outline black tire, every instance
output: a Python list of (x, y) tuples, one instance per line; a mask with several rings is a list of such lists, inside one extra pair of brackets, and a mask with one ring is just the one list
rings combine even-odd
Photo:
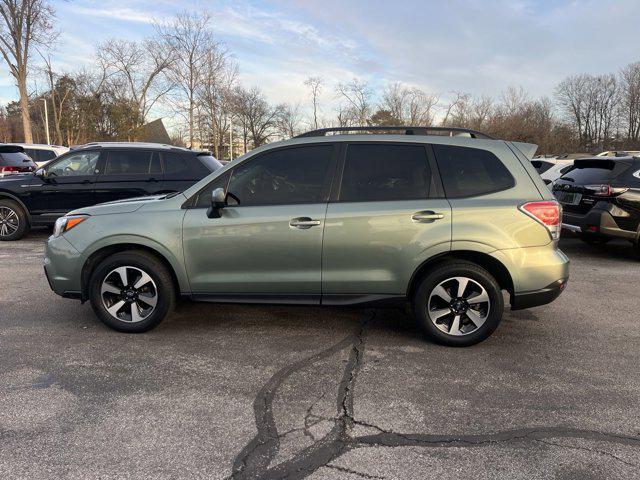
[[(422, 331), (429, 339), (446, 346), (463, 347), (474, 345), (488, 338), (498, 326), (502, 318), (504, 306), (504, 302), (501, 289), (494, 277), (487, 270), (469, 261), (456, 260), (440, 264), (420, 281), (412, 300), (414, 313), (418, 324)], [(460, 322), (468, 332), (457, 336), (444, 332), (434, 324), (429, 314), (429, 300), (434, 289), (444, 282), (455, 277), (465, 277), (473, 281), (466, 291), (473, 293), (473, 289), (479, 286), (485, 289), (490, 303), (484, 305), (486, 318), (480, 327), (476, 328), (474, 323), (463, 313)], [(440, 327), (445, 328), (453, 327), (450, 322), (456, 316), (452, 313), (444, 316)], [(442, 304), (442, 311), (451, 307)], [(445, 300), (440, 297), (437, 302)]]
[(603, 246), (610, 242), (613, 238), (599, 235), (589, 234), (582, 234), (578, 236), (582, 241), (590, 245)]
[[(2, 198), (4, 199), (0, 199), (0, 241), (13, 241), (21, 239), (29, 230), (29, 222), (27, 214), (20, 204), (12, 200)], [(2, 222), (10, 222), (12, 223), (2, 226)], [(18, 222), (17, 229), (13, 230), (16, 225), (16, 221)], [(3, 234), (3, 229), (7, 233)]]
[[(131, 333), (142, 333), (154, 328), (166, 318), (175, 306), (176, 297), (173, 278), (167, 267), (153, 255), (143, 251), (137, 250), (113, 254), (101, 262), (91, 274), (89, 286), (89, 299), (95, 313), (104, 324), (117, 331)], [(140, 321), (134, 322), (123, 319), (117, 318), (108, 311), (104, 302), (108, 301), (114, 304), (123, 300), (123, 296), (119, 297), (115, 294), (108, 294), (105, 301), (103, 301), (102, 288), (104, 281), (112, 278), (113, 272), (117, 267), (131, 267), (127, 272), (133, 277), (129, 284), (134, 283), (140, 271), (147, 273), (152, 281), (147, 288), (156, 294), (156, 303), (154, 309)], [(135, 305), (126, 302), (119, 314), (126, 317), (126, 308), (132, 309)], [(133, 311), (129, 309), (131, 320)]]

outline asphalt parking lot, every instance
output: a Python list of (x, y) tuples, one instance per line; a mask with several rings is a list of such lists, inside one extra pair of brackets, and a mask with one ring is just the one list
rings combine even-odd
[(628, 243), (613, 243), (604, 248), (587, 246), (574, 239), (562, 240), (562, 247), (572, 260), (571, 280), (564, 294), (552, 305), (508, 314), (497, 332), (486, 342), (468, 349), (445, 348), (423, 341), (405, 311), (181, 304), (173, 318), (147, 334), (127, 335), (111, 331), (98, 322), (88, 305), (60, 298), (51, 293), (42, 272), (42, 251), (48, 232), (38, 232), (19, 242), (0, 244), (0, 478), (209, 478), (414, 479), (504, 478), (621, 479), (640, 478), (640, 266)]

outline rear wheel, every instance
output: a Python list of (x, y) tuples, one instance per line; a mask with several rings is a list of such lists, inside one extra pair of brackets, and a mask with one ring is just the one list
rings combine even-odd
[(27, 215), (23, 208), (15, 201), (7, 199), (0, 199), (0, 241), (12, 241), (21, 239), (25, 235), (29, 228)]
[(90, 280), (89, 297), (94, 311), (103, 323), (117, 331), (136, 333), (148, 331), (158, 325), (173, 309), (175, 302), (175, 291), (171, 274), (162, 262), (152, 255), (141, 251), (115, 253), (102, 261), (94, 271)]
[(422, 279), (416, 291), (413, 301), (414, 312), (419, 325), (426, 336), (440, 344), (451, 346), (470, 346), (483, 340), (492, 334), (499, 324), (502, 318), (504, 303), (500, 286), (490, 273), (474, 263), (463, 261), (452, 261), (441, 265)]

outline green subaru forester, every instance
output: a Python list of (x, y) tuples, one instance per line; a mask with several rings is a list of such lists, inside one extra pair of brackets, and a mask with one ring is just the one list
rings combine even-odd
[(408, 127), (323, 129), (255, 149), (181, 193), (107, 203), (75, 211), (59, 219), (46, 247), (45, 270), (52, 289), (61, 296), (90, 301), (97, 316), (107, 325), (122, 332), (144, 332), (154, 327), (170, 314), (177, 297), (210, 302), (327, 305), (401, 305), (409, 302), (424, 333), (439, 343), (455, 346), (470, 346), (490, 336), (503, 316), (505, 290), (513, 310), (548, 304), (562, 292), (568, 279), (568, 258), (558, 249), (561, 209), (527, 158), (536, 150), (533, 145), (495, 139), (471, 130)]

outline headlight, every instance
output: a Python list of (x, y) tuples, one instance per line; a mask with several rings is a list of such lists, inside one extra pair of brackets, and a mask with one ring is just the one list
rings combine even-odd
[(56, 220), (53, 232), (54, 237), (59, 237), (63, 233), (73, 228), (88, 218), (88, 215), (75, 215), (73, 216), (67, 216), (59, 218)]

